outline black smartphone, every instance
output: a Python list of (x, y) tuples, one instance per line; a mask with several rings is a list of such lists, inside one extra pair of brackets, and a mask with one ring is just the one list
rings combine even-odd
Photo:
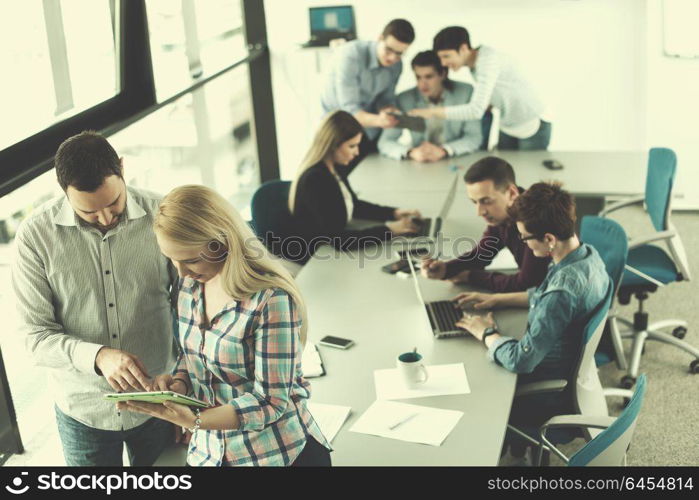
[(390, 274), (394, 274), (404, 270), (409, 272), (408, 261), (402, 258), (395, 262), (386, 265), (381, 268), (383, 272)]
[(408, 250), (400, 250), (396, 251), (397, 255), (403, 260), (407, 259), (408, 255), (413, 258), (420, 258), (428, 256), (431, 254), (431, 249), (427, 247), (419, 247), (417, 248), (412, 248)]
[(339, 337), (331, 336), (324, 336), (319, 342), (320, 345), (342, 349), (347, 349), (355, 344), (352, 340)]
[(563, 165), (558, 161), (553, 159), (549, 159), (542, 162), (544, 166), (548, 169), (553, 170), (559, 170), (563, 169)]

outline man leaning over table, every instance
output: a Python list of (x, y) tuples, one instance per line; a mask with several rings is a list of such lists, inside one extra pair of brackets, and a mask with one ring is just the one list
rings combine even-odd
[(325, 114), (338, 110), (344, 110), (353, 115), (364, 128), (360, 145), (360, 156), (345, 170), (348, 174), (366, 154), (377, 151), (377, 142), (382, 130), (394, 127), (397, 123), (396, 118), (390, 115), (388, 111), (398, 111), (395, 107), (395, 88), (402, 70), (401, 58), (415, 38), (415, 33), (411, 24), (405, 19), (394, 19), (387, 24), (377, 41), (359, 40), (351, 41), (339, 48), (332, 67), (326, 76), (321, 96), (321, 106)]
[(55, 156), (56, 175), (65, 195), (50, 201), (35, 210), (19, 227), (15, 241), (15, 258), (12, 271), (13, 283), (27, 347), (36, 365), (47, 368), (66, 464), (70, 466), (121, 466), (123, 449), (125, 443), (132, 466), (152, 465), (173, 435), (173, 425), (161, 420), (127, 412), (119, 413), (114, 404), (103, 399), (104, 393), (149, 390), (151, 381), (148, 375), (162, 373), (173, 368), (175, 356), (170, 293), (176, 274), (166, 258), (161, 255), (152, 229), (153, 217), (160, 200), (160, 196), (125, 185), (122, 160), (106, 140), (96, 132), (84, 132), (63, 141)]

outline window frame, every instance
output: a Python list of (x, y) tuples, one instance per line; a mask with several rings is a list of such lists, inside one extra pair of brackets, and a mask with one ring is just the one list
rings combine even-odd
[(268, 47), (263, 3), (258, 0), (241, 0), (243, 28), (248, 51), (248, 55), (213, 73), (199, 77), (190, 85), (162, 101), (157, 100), (151, 56), (145, 0), (114, 0), (114, 26), (118, 31), (115, 44), (120, 92), (115, 96), (54, 124), (35, 134), (0, 151), (0, 198), (53, 168), (53, 157), (58, 147), (66, 138), (86, 130), (96, 130), (108, 137), (242, 64), (249, 64), (251, 97), (256, 133), (259, 123), (266, 123), (265, 134), (255, 133), (259, 160), (261, 181), (279, 178), (278, 157)]

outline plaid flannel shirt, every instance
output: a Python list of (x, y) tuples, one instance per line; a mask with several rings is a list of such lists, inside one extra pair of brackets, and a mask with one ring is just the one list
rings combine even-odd
[(303, 377), (301, 366), (302, 348), (300, 337), (301, 320), (296, 306), (286, 291), (277, 288), (262, 290), (242, 301), (231, 301), (204, 326), (203, 285), (187, 277), (182, 282), (178, 299), (178, 338), (182, 350), (174, 374), (188, 377), (193, 390), (193, 396), (215, 406), (230, 404), (235, 410), (241, 425), (237, 430), (198, 430), (189, 442), (188, 465), (213, 466), (249, 465), (287, 466), (293, 463), (303, 449), (309, 435), (330, 450), (329, 444), (307, 408), (306, 402), (310, 395), (310, 385)]

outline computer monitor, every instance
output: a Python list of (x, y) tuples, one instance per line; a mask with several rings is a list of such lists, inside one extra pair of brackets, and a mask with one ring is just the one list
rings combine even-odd
[(353, 9), (352, 5), (342, 6), (315, 7), (309, 8), (311, 40), (321, 42), (328, 42), (333, 39), (340, 38), (351, 40), (356, 38), (356, 30)]

